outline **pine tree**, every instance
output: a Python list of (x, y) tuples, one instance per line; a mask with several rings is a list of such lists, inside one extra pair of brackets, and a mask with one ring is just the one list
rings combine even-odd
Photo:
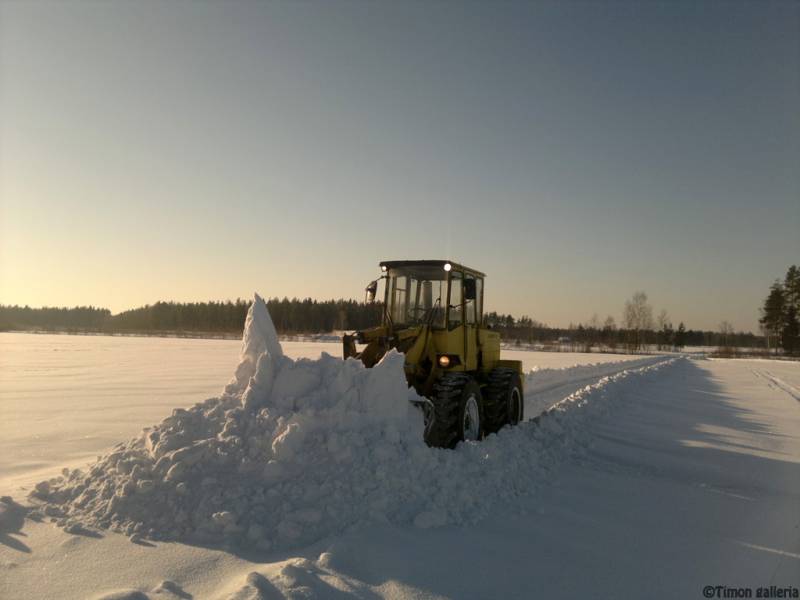
[[(771, 335), (777, 340), (781, 335), (785, 322), (785, 310), (786, 304), (784, 294), (784, 290), (780, 282), (776, 280), (771, 287), (770, 292), (765, 301), (762, 311), (762, 316), (759, 321), (766, 332), (768, 337)], [(778, 344), (776, 344), (775, 349), (777, 355)]]
[(675, 333), (671, 322), (667, 322), (662, 331), (662, 335), (665, 341), (665, 349), (674, 348)]
[(674, 338), (674, 346), (679, 349), (681, 349), (685, 346), (686, 342), (686, 329), (684, 323), (680, 321), (678, 328), (675, 333)]
[(658, 317), (658, 330), (657, 335), (658, 349), (661, 350), (668, 349), (672, 344), (672, 326), (666, 310), (662, 309)]
[(793, 307), (797, 313), (800, 313), (800, 269), (793, 264), (788, 270), (785, 277), (784, 286), (784, 296), (787, 307)]
[(800, 351), (800, 324), (798, 321), (798, 313), (795, 307), (792, 305), (787, 308), (785, 316), (783, 328), (781, 332), (781, 342), (785, 352), (791, 354)]

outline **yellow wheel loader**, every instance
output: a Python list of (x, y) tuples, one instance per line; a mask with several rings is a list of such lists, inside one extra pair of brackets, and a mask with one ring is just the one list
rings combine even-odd
[(381, 324), (375, 327), (343, 336), (343, 355), (361, 360), (367, 367), (373, 367), (391, 348), (404, 353), (406, 379), (422, 398), (418, 403), (425, 416), (425, 441), (431, 446), (451, 448), (462, 440), (478, 440), (508, 424), (515, 425), (523, 419), (524, 406), (522, 361), (500, 360), (500, 335), (485, 326), (483, 320), (484, 273), (447, 260), (381, 261), (382, 276), (366, 286), (367, 301), (374, 302), (380, 280), (385, 282)]

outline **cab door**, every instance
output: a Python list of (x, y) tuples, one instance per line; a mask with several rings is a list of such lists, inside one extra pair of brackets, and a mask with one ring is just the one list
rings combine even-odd
[(457, 354), (459, 357), (459, 366), (450, 370), (466, 370), (466, 347), (464, 333), (463, 273), (456, 271), (451, 271), (449, 277), (449, 293), (447, 311), (447, 353)]
[(472, 371), (478, 369), (479, 329), (482, 317), (482, 280), (470, 274), (465, 274), (463, 289), (464, 303), (464, 310), (465, 364), (467, 370)]

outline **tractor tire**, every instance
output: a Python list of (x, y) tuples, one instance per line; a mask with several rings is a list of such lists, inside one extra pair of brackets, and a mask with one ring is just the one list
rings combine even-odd
[(432, 417), (425, 425), (425, 441), (430, 447), (454, 448), (460, 441), (481, 439), (483, 435), (482, 423), (483, 419), (483, 401), (479, 384), (466, 373), (447, 373), (435, 383), (431, 401), (433, 405)]
[(485, 390), (485, 425), (486, 433), (495, 433), (506, 425), (515, 425), (522, 421), (524, 416), (524, 396), (519, 374), (516, 370), (505, 368), (496, 368), (489, 373), (488, 380)]

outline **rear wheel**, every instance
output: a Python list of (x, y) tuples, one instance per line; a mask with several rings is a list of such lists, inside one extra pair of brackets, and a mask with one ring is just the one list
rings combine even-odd
[(524, 416), (524, 400), (523, 391), (519, 374), (515, 369), (497, 368), (490, 372), (485, 390), (486, 402), (486, 415), (485, 424), (487, 433), (494, 433), (507, 424), (515, 425), (522, 421)]
[(433, 406), (426, 418), (425, 440), (428, 445), (438, 447), (453, 448), (461, 441), (472, 441), (481, 439), (483, 431), (483, 400), (480, 387), (474, 379), (465, 373), (448, 373), (436, 382), (431, 400)]

